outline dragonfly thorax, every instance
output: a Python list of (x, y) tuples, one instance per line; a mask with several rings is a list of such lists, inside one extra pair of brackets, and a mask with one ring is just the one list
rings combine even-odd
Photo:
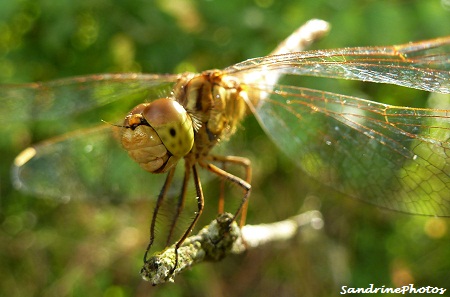
[(206, 155), (213, 146), (221, 140), (228, 139), (235, 131), (237, 127), (246, 113), (247, 109), (245, 98), (247, 93), (242, 89), (238, 80), (232, 76), (226, 75), (221, 70), (210, 70), (197, 75), (193, 75), (189, 73), (183, 75), (176, 84), (173, 90), (174, 99), (181, 103), (192, 117), (195, 129), (195, 142), (194, 146), (196, 153)]

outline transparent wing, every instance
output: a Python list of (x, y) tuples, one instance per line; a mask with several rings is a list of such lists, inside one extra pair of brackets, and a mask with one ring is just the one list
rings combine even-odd
[(434, 92), (450, 93), (450, 36), (447, 37), (396, 46), (374, 47), (364, 47), (300, 52), (269, 56), (252, 59), (236, 64), (225, 69), (227, 74), (245, 77), (245, 81), (255, 81), (250, 78), (253, 73), (259, 78), (263, 72), (267, 76), (274, 75), (274, 83), (279, 76), (285, 74), (336, 78), (385, 83)]
[(114, 131), (110, 125), (104, 124), (92, 129), (84, 129), (42, 142), (23, 151), (15, 160), (12, 171), (13, 181), (16, 187), (21, 190), (42, 197), (50, 197), (63, 200), (78, 199), (88, 199), (112, 201), (119, 201), (125, 199), (138, 199), (156, 196), (164, 180), (164, 176), (151, 174), (140, 168), (127, 154), (121, 147), (115, 135), (119, 131)]
[(304, 75), (357, 80), (391, 84), (440, 93), (450, 93), (450, 37), (436, 39), (397, 46), (351, 48), (302, 52), (251, 59), (227, 68), (227, 72), (241, 77), (248, 82), (251, 90), (249, 104), (262, 126), (277, 145), (307, 173), (322, 182), (348, 195), (389, 209), (418, 214), (450, 216), (450, 110), (419, 109), (386, 105), (357, 98), (298, 87), (275, 85), (281, 75)]
[(129, 101), (139, 99), (145, 101), (159, 96), (161, 92), (169, 92), (178, 75), (131, 74), (107, 74), (87, 76), (56, 80), (48, 82), (13, 85), (1, 85), (0, 92), (1, 107), (0, 112), (0, 123), (9, 124), (13, 122), (36, 120), (48, 120), (66, 118), (70, 115), (75, 115), (121, 100)]
[(253, 88), (257, 95), (263, 93), (269, 95), (255, 105), (249, 102), (250, 107), (267, 133), (280, 148), (307, 173), (322, 182), (348, 195), (376, 205), (404, 212), (427, 215), (450, 216), (450, 110), (419, 109), (391, 106), (361, 99), (316, 90), (287, 86), (264, 87), (260, 85)]
[[(27, 149), (17, 157), (13, 166), (13, 182), (20, 189), (39, 196), (56, 198), (65, 200), (74, 198), (102, 200), (108, 200), (142, 198), (156, 195), (165, 177), (147, 173), (131, 160), (115, 136), (114, 130), (119, 128), (109, 124), (101, 124), (101, 119), (114, 123), (121, 123), (131, 107), (139, 103), (151, 101), (156, 98), (168, 96), (178, 76), (134, 74), (106, 74), (58, 80), (44, 83), (21, 85), (8, 85), (0, 87), (0, 98), (2, 105), (0, 112), (0, 121), (8, 124), (32, 120), (44, 123), (43, 128), (58, 132), (75, 131), (47, 140)], [(91, 118), (89, 125), (85, 123), (85, 118)], [(88, 128), (93, 123), (98, 127)]]

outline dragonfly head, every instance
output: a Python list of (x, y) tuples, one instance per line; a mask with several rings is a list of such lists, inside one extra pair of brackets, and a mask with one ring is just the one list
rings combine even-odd
[(194, 139), (194, 130), (191, 118), (183, 107), (177, 102), (168, 98), (162, 98), (149, 103), (140, 104), (131, 110), (124, 120), (123, 126), (124, 128), (121, 137), (122, 146), (127, 150), (129, 155), (143, 168), (147, 171), (154, 173), (161, 173), (167, 171), (176, 164), (178, 160), (188, 154), (193, 147)]

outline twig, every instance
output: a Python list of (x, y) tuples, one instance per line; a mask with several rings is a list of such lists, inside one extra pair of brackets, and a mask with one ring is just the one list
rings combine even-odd
[(269, 224), (253, 225), (247, 225), (240, 229), (234, 220), (230, 225), (232, 219), (232, 215), (228, 213), (221, 214), (209, 225), (205, 227), (196, 235), (187, 238), (183, 244), (178, 250), (178, 265), (172, 274), (169, 273), (173, 269), (175, 262), (175, 252), (174, 245), (161, 252), (154, 255), (147, 260), (141, 270), (141, 274), (144, 279), (155, 285), (167, 282), (173, 282), (176, 275), (196, 264), (206, 261), (218, 261), (231, 254), (237, 255), (254, 248), (273, 242), (284, 241), (294, 237), (303, 226), (310, 225), (317, 229), (321, 228), (323, 224), (320, 212), (316, 211), (311, 211), (290, 218), (286, 220)]

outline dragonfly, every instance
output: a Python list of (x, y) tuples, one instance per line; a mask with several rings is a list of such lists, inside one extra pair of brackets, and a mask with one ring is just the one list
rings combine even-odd
[[(231, 137), (246, 116), (253, 115), (274, 143), (304, 172), (320, 182), (346, 195), (383, 208), (412, 214), (450, 217), (450, 108), (419, 108), (395, 106), (355, 97), (279, 82), (282, 77), (291, 77), (300, 82), (302, 75), (388, 84), (443, 94), (450, 94), (450, 36), (399, 45), (301, 51), (297, 49), (323, 35), (329, 29), (317, 20), (302, 27), (282, 43), (271, 55), (250, 59), (219, 70), (211, 70), (200, 73), (166, 74), (107, 74), (84, 76), (30, 84), (4, 85), (0, 86), (0, 122), (8, 124), (15, 122), (41, 121), (50, 123), (72, 118), (77, 119), (67, 129), (72, 131), (29, 147), (16, 158), (13, 167), (13, 182), (18, 189), (40, 196), (56, 197), (64, 201), (81, 198), (108, 199), (148, 196), (147, 186), (163, 185), (157, 200), (150, 227), (150, 239), (143, 261), (155, 239), (154, 228), (161, 203), (165, 200), (176, 177), (175, 170), (180, 162), (184, 161), (184, 175), (181, 179), (179, 201), (169, 228), (168, 243), (186, 198), (188, 184), (193, 180), (197, 202), (197, 210), (188, 228), (176, 243), (178, 248), (193, 229), (203, 210), (204, 198), (198, 167), (231, 182), (243, 190), (242, 200), (234, 215), (244, 225), (251, 185), (251, 162), (243, 156), (214, 155), (214, 149)], [(227, 164), (244, 167), (244, 177), (239, 177), (226, 171)], [(219, 212), (223, 211), (223, 200), (219, 205)], [(157, 181), (150, 176), (163, 177)]]

